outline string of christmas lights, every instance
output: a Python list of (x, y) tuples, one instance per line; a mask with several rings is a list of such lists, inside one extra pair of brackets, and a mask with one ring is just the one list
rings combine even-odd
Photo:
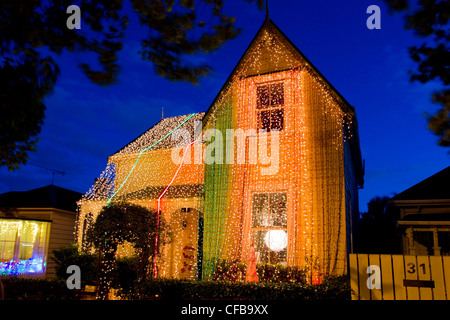
[[(89, 250), (82, 242), (84, 232), (95, 220), (97, 213), (113, 199), (124, 200), (156, 210), (170, 227), (173, 240), (163, 245), (162, 256), (154, 260), (154, 276), (196, 279), (201, 274), (204, 280), (212, 279), (221, 260), (240, 261), (247, 265), (252, 261), (258, 264), (279, 264), (304, 268), (311, 282), (319, 283), (324, 275), (345, 273), (346, 267), (346, 236), (344, 143), (353, 138), (353, 116), (346, 105), (321, 77), (287, 42), (271, 24), (267, 24), (258, 35), (225, 86), (207, 112), (185, 116), (166, 118), (108, 159), (108, 165), (96, 183), (80, 202), (76, 234), (83, 250)], [(244, 131), (243, 138), (230, 149), (227, 132)], [(184, 143), (170, 139), (178, 129), (187, 129), (189, 133)], [(195, 122), (201, 120), (203, 134), (201, 144), (194, 144), (196, 133)], [(134, 255), (132, 246), (122, 245), (116, 252), (121, 255)], [(173, 152), (183, 153), (181, 163), (173, 163)]]

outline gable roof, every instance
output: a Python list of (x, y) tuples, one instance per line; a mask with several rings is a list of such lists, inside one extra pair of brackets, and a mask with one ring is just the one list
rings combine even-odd
[[(191, 115), (183, 115), (181, 116), (171, 117), (163, 119), (147, 130), (125, 146), (113, 154), (114, 155), (132, 154), (137, 153), (149, 147), (183, 123)], [(204, 115), (204, 112), (200, 113), (197, 113), (183, 124), (180, 128), (188, 131), (193, 141), (194, 138), (194, 126), (196, 121), (201, 121)], [(179, 139), (175, 141), (168, 137), (150, 149), (152, 150), (173, 148), (179, 146)]]
[[(202, 123), (206, 123), (213, 112), (215, 105), (228, 90), (236, 77), (246, 77), (271, 73), (298, 68), (304, 68), (309, 72), (316, 76), (318, 80), (329, 90), (331, 96), (338, 104), (345, 114), (349, 116), (352, 120), (352, 124), (351, 128), (353, 139), (350, 140), (350, 148), (355, 167), (358, 183), (358, 187), (362, 188), (364, 184), (364, 178), (365, 170), (360, 147), (358, 123), (356, 116), (355, 109), (335, 88), (325, 77), (296, 46), (266, 14), (266, 18), (251, 42), (205, 113)], [(280, 59), (274, 59), (277, 63), (274, 65), (269, 63), (270, 57), (279, 55), (278, 51), (272, 49), (276, 46), (280, 46), (284, 49), (285, 55)], [(261, 51), (256, 54), (257, 49)]]
[(391, 198), (392, 201), (401, 200), (431, 200), (450, 199), (450, 166), (422, 181), (400, 193)]
[(76, 212), (77, 206), (77, 201), (81, 199), (82, 194), (68, 189), (52, 185), (26, 191), (13, 191), (1, 194), (0, 195), (0, 207), (11, 208), (54, 208), (69, 211)]
[[(354, 117), (354, 108), (348, 102), (309, 60), (281, 30), (271, 19), (267, 17), (244, 53), (205, 113), (204, 122), (208, 119), (216, 103), (227, 90), (236, 76), (240, 77), (244, 77), (264, 74), (298, 68), (305, 68), (314, 74), (329, 88), (333, 98), (337, 101), (344, 112)], [(279, 54), (272, 49), (277, 45), (282, 45), (286, 54), (282, 59), (278, 59), (275, 65), (268, 63), (270, 57)], [(255, 52), (258, 48), (261, 51), (255, 59)], [(259, 59), (259, 65), (254, 61)]]
[[(191, 133), (191, 139), (194, 139), (194, 121), (201, 121), (205, 124), (212, 113), (215, 105), (228, 90), (236, 77), (246, 77), (299, 68), (304, 68), (314, 75), (329, 91), (331, 96), (352, 120), (353, 139), (351, 140), (350, 147), (358, 179), (358, 184), (361, 188), (364, 183), (364, 167), (361, 154), (357, 121), (354, 108), (348, 102), (278, 27), (271, 19), (267, 16), (260, 28), (209, 107), (206, 112), (198, 113), (182, 126)], [(112, 155), (116, 155), (137, 153), (149, 147), (174, 129), (186, 119), (188, 115), (163, 119), (131, 142)], [(177, 141), (167, 138), (151, 148), (152, 150), (172, 148), (180, 145)], [(284, 55), (281, 56), (279, 51), (273, 49), (277, 47), (283, 49)], [(272, 59), (276, 64), (270, 63)]]

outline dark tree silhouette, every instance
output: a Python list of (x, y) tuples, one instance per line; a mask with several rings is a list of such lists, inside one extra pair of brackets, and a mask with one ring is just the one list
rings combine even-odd
[[(96, 55), (98, 62), (95, 66), (85, 62), (80, 63), (79, 67), (93, 83), (105, 86), (115, 83), (120, 69), (117, 60), (117, 54), (122, 48), (122, 43), (129, 18), (122, 8), (124, 0), (0, 0), (0, 166), (7, 166), (10, 171), (17, 169), (28, 160), (29, 152), (35, 150), (38, 135), (43, 123), (45, 107), (43, 100), (44, 96), (50, 93), (57, 79), (59, 71), (56, 63), (48, 53), (60, 54), (65, 51), (78, 53), (84, 52)], [(188, 62), (187, 55), (211, 52), (219, 48), (227, 41), (236, 37), (240, 30), (234, 27), (234, 18), (226, 16), (223, 12), (224, 0), (150, 0), (129, 0), (133, 9), (132, 13), (137, 15), (141, 24), (148, 30), (141, 43), (141, 55), (143, 59), (152, 63), (156, 73), (172, 81), (186, 81), (197, 84), (199, 78), (210, 72), (210, 67), (204, 64), (196, 65)], [(81, 12), (81, 29), (72, 30), (68, 28), (66, 23), (69, 16), (66, 11), (70, 5), (79, 5)], [(262, 0), (244, 0), (248, 2), (256, 2), (262, 9)]]
[(450, 2), (439, 0), (420, 0), (416, 1), (408, 0), (384, 0), (393, 11), (405, 12), (405, 28), (409, 30), (413, 30), (416, 35), (426, 40), (421, 46), (413, 46), (409, 48), (409, 53), (412, 60), (417, 63), (417, 71), (411, 74), (410, 80), (425, 83), (434, 80), (440, 81), (443, 85), (443, 89), (434, 93), (432, 97), (432, 102), (440, 105), (440, 109), (436, 113), (432, 115), (428, 113), (428, 127), (433, 133), (439, 137), (438, 144), (445, 147), (450, 147), (450, 52), (449, 48), (450, 38), (450, 27), (449, 23), (450, 13)]
[(398, 217), (389, 204), (390, 197), (385, 196), (383, 197), (375, 197), (370, 200), (368, 204), (368, 211), (362, 214), (359, 226), (359, 237), (356, 246), (356, 251), (363, 253), (367, 253), (392, 254), (400, 252), (400, 247), (399, 236), (396, 229), (396, 222)]

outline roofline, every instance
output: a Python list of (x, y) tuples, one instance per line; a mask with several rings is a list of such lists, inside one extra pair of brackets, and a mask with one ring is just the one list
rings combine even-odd
[[(74, 211), (58, 208), (45, 206), (47, 207), (39, 207), (35, 206), (31, 207), (25, 207), (22, 206), (18, 207), (9, 207), (9, 209), (13, 209), (20, 214), (24, 214), (24, 211), (34, 212), (38, 212), (49, 211), (53, 213), (56, 212), (65, 214), (76, 215), (77, 213), (77, 209)], [(10, 217), (2, 215), (0, 215), (0, 219), (9, 219), (7, 218), (14, 219), (22, 219), (39, 220), (43, 220), (52, 221), (48, 219), (47, 219), (28, 217), (29, 216), (21, 217)]]
[(34, 218), (26, 217), (14, 217), (0, 216), (0, 220), (21, 220), (32, 221), (49, 222), (53, 222), (53, 220), (51, 219)]
[(77, 193), (82, 195), (83, 193), (63, 187), (57, 185), (51, 184), (48, 185), (39, 187), (33, 189), (25, 190), (19, 190), (13, 191), (15, 190), (5, 192), (0, 194), (0, 195), (15, 194), (22, 193), (26, 193), (34, 191), (41, 189), (52, 187), (65, 190), (73, 193)]
[(17, 207), (9, 207), (12, 209), (18, 210), (37, 211), (41, 211), (45, 210), (52, 211), (60, 211), (69, 213), (74, 214), (76, 214), (76, 211), (72, 211), (64, 209), (54, 207), (44, 206), (45, 207), (32, 206), (28, 207), (21, 206)]
[(108, 156), (108, 158), (115, 155), (125, 148), (129, 145), (136, 141), (136, 140), (148, 131), (155, 127), (158, 123), (159, 123), (164, 119), (161, 119), (161, 120), (157, 122), (149, 128), (147, 129), (143, 132), (137, 136), (131, 141), (119, 149), (115, 152)]
[(230, 81), (238, 68), (246, 55), (249, 51), (252, 45), (265, 25), (271, 21), (270, 18), (269, 19), (265, 19), (263, 23), (254, 36), (249, 45), (245, 51), (242, 55), (225, 82), (220, 89), (217, 94), (208, 108), (205, 112), (205, 114), (203, 118), (203, 121), (207, 119), (213, 107)]
[[(391, 202), (398, 201), (418, 201), (415, 199), (398, 199), (407, 192), (421, 184), (425, 182), (426, 181), (428, 181), (433, 178), (437, 175), (442, 174), (443, 171), (450, 169), (450, 166), (448, 166), (430, 176), (416, 183), (408, 188), (397, 194), (391, 198)], [(428, 199), (426, 199), (419, 199), (419, 201), (424, 201)], [(442, 201), (441, 199), (437, 199), (438, 201)], [(434, 199), (429, 199), (432, 200), (436, 200)]]
[[(155, 127), (157, 125), (162, 121), (165, 119), (175, 118), (179, 117), (188, 116), (191, 114), (184, 114), (186, 115), (181, 115), (170, 117), (164, 118), (154, 124), (154, 125), (147, 129), (136, 137), (136, 138), (131, 141), (112, 154), (107, 157), (109, 158), (113, 156), (114, 156), (129, 145), (136, 141), (138, 139), (144, 134), (148, 131)], [(195, 112), (195, 114), (198, 114), (203, 112)], [(131, 154), (133, 154), (132, 152)]]
[(413, 221), (405, 220), (400, 220), (396, 222), (399, 223), (397, 224), (404, 226), (433, 226), (437, 225), (444, 226), (450, 226), (450, 221), (436, 220), (420, 220), (416, 221), (412, 220)]
[(276, 29), (288, 42), (301, 56), (313, 70), (317, 73), (320, 78), (324, 80), (327, 85), (335, 92), (345, 105), (349, 107), (351, 112), (354, 113), (354, 108), (328, 80), (315, 66), (302, 52), (286, 35), (271, 19), (269, 19), (270, 21)]
[(390, 204), (391, 203), (396, 206), (400, 206), (402, 205), (409, 206), (438, 205), (450, 205), (450, 199), (413, 199), (409, 200), (407, 199), (399, 200), (401, 199), (397, 200), (393, 199), (395, 200), (390, 200)]

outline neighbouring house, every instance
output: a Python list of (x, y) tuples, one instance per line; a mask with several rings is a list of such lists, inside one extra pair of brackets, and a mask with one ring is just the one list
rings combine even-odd
[(49, 258), (52, 251), (70, 243), (74, 241), (74, 232), (77, 208), (77, 201), (82, 197), (81, 193), (52, 185), (47, 186), (27, 191), (13, 191), (0, 194), (0, 275), (5, 276), (34, 277), (54, 277), (56, 264)]
[[(277, 264), (307, 268), (313, 282), (328, 274), (343, 274), (347, 272), (347, 254), (352, 251), (352, 237), (359, 218), (358, 191), (363, 185), (364, 170), (359, 141), (358, 126), (355, 110), (275, 24), (267, 18), (219, 92), (205, 112), (165, 118), (109, 157), (106, 168), (93, 186), (79, 202), (77, 238), (82, 250), (90, 250), (85, 240), (86, 232), (95, 220), (102, 207), (114, 201), (124, 200), (153, 209), (167, 222), (172, 234), (172, 242), (164, 244), (156, 263), (158, 276), (195, 279), (211, 279), (220, 260), (237, 261), (247, 264)], [(130, 255), (134, 253), (132, 246), (124, 244), (118, 252), (122, 255)]]
[(402, 234), (402, 245), (404, 254), (417, 255), (450, 255), (450, 166), (435, 174), (391, 198), (391, 203), (400, 213), (398, 222), (398, 226)]

